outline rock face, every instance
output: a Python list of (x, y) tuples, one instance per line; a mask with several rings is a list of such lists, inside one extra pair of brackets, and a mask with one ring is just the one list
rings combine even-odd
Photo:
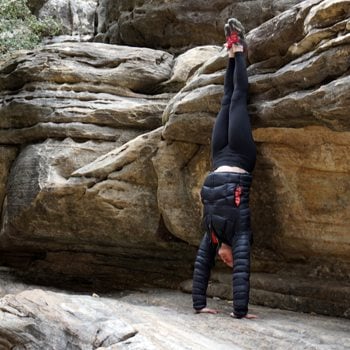
[(283, 1), (269, 0), (243, 1), (221, 0), (208, 2), (179, 0), (173, 1), (162, 0), (137, 2), (131, 1), (123, 1), (101, 0), (97, 9), (98, 26), (96, 40), (112, 43), (168, 49), (173, 52), (183, 52), (187, 49), (195, 46), (211, 44), (217, 45), (223, 43), (223, 27), (226, 20), (233, 16), (239, 18), (246, 26), (247, 31), (252, 29), (290, 7), (302, 1), (298, 0), (287, 0)]
[[(45, 279), (55, 278), (50, 271), (59, 269), (68, 279), (83, 278), (86, 285), (123, 287), (151, 281), (156, 284), (174, 286), (183, 278), (191, 273), (191, 263), (195, 249), (185, 243), (186, 229), (183, 224), (177, 237), (167, 227), (169, 213), (173, 213), (175, 196), (179, 207), (188, 203), (183, 194), (192, 191), (192, 185), (198, 181), (196, 177), (188, 184), (180, 169), (199, 149), (199, 145), (187, 143), (167, 147), (161, 137), (162, 113), (173, 94), (161, 92), (181, 87), (193, 73), (199, 61), (193, 58), (201, 56), (200, 62), (219, 51), (213, 47), (201, 47), (176, 58), (162, 51), (97, 44), (81, 44), (67, 43), (52, 45), (16, 60), (3, 67), (1, 79), (2, 97), (0, 143), (15, 145), (5, 148), (2, 175), (3, 182), (1, 194), (3, 200), (6, 188), (1, 233), (4, 256), (12, 257), (21, 251), (21, 258), (28, 262), (25, 251), (39, 255), (31, 264), (27, 271), (40, 278), (39, 270), (44, 272)], [(195, 216), (188, 212), (189, 223), (198, 237), (200, 212)], [(131, 260), (137, 261), (133, 280), (126, 278)], [(9, 168), (16, 154), (16, 145), (24, 144), (13, 165), (8, 179)], [(167, 179), (176, 172), (185, 179), (180, 183), (174, 176), (172, 187)], [(74, 267), (62, 262), (75, 256)], [(91, 279), (92, 267), (100, 277)], [(166, 277), (172, 269), (175, 273), (171, 281)], [(112, 280), (104, 278), (107, 268)], [(193, 192), (197, 204), (199, 195)], [(180, 68), (178, 62), (186, 61)], [(172, 195), (178, 188), (179, 195)], [(73, 248), (66, 251), (67, 244)], [(182, 159), (177, 155), (184, 152)], [(154, 267), (155, 256), (158, 261)]]
[(17, 154), (17, 149), (14, 147), (2, 147), (4, 146), (0, 147), (1, 152), (0, 153), (0, 161), (1, 159), (0, 166), (0, 201), (1, 205), (2, 205), (4, 198), (6, 194), (6, 186), (8, 178), (10, 168)]
[[(2, 105), (0, 127), (0, 143), (5, 144), (18, 144), (42, 140), (48, 137), (63, 138), (68, 136), (78, 139), (113, 141), (118, 140), (125, 129), (131, 129), (139, 133), (159, 127), (162, 123), (162, 113), (169, 99), (167, 95), (148, 95), (148, 93), (170, 78), (173, 61), (173, 56), (162, 51), (99, 44), (79, 43), (52, 44), (42, 50), (17, 59), (1, 68), (0, 87), (2, 91), (1, 101)], [(10, 93), (16, 90), (16, 96)]]
[[(177, 58), (163, 51), (93, 43), (75, 44), (51, 45), (17, 58), (0, 69), (1, 106), (0, 115), (0, 142), (5, 150), (0, 170), (0, 199), (4, 197), (0, 237), (1, 262), (22, 268), (22, 274), (49, 283), (71, 283), (82, 288), (119, 288), (143, 285), (176, 286), (180, 280), (190, 277), (196, 248), (202, 235), (200, 223), (201, 209), (199, 190), (210, 167), (210, 135), (219, 107), (227, 54), (217, 46), (192, 49)], [(350, 247), (349, 238), (349, 178), (350, 125), (348, 121), (350, 49), (348, 17), (350, 6), (348, 1), (309, 0), (289, 9), (249, 32), (247, 39), (249, 46), (250, 109), (258, 151), (258, 159), (251, 196), (254, 243), (253, 271), (260, 274), (267, 273), (288, 280), (288, 275), (310, 283), (318, 307), (283, 302), (290, 294), (311, 299), (310, 294), (296, 284), (275, 289), (268, 287), (268, 283), (256, 282), (266, 296), (254, 299), (261, 304), (266, 299), (272, 305), (333, 314), (331, 304), (323, 301), (322, 280), (331, 279), (334, 290), (341, 289), (340, 295), (349, 296)], [(349, 317), (349, 304), (340, 302), (334, 315)], [(279, 293), (281, 302), (276, 304), (273, 293)]]
[(50, 16), (57, 20), (62, 26), (62, 35), (51, 39), (50, 42), (74, 41), (92, 41), (164, 49), (170, 52), (180, 53), (197, 46), (212, 44), (218, 45), (222, 43), (223, 27), (225, 21), (232, 16), (239, 18), (245, 23), (246, 29), (250, 30), (301, 1), (302, 0), (266, 0), (242, 1), (218, 0), (208, 4), (201, 1), (193, 1), (189, 2), (184, 0), (169, 1), (165, 0), (136, 2), (132, 1), (94, 0), (28, 0), (28, 6), (40, 19)]
[[(349, 38), (346, 28), (349, 2), (310, 2), (306, 1), (248, 33), (250, 66), (249, 70), (251, 91), (250, 108), (255, 129), (254, 135), (259, 147), (258, 163), (252, 195), (253, 215), (256, 240), (259, 246), (269, 248), (288, 259), (293, 260), (324, 256), (336, 257), (348, 264), (349, 249), (348, 230), (350, 221), (348, 200), (349, 196), (349, 123), (348, 119), (349, 101)], [(217, 71), (224, 68), (226, 60), (220, 55), (199, 69), (197, 74), (169, 103), (163, 117), (167, 121), (163, 134), (165, 138), (181, 141), (191, 138), (194, 142), (205, 144), (209, 141), (213, 110), (217, 109), (220, 90), (217, 84), (223, 80)], [(276, 29), (277, 24), (279, 31), (275, 31), (273, 39), (267, 42), (263, 39)], [(318, 26), (327, 10), (327, 25)], [(194, 131), (197, 126), (203, 133)], [(346, 268), (343, 278), (349, 274)], [(278, 49), (281, 56), (275, 56)]]

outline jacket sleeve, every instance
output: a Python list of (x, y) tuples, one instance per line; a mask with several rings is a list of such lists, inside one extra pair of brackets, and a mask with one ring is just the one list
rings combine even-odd
[(212, 243), (208, 233), (206, 233), (203, 238), (199, 247), (196, 258), (194, 268), (193, 280), (192, 293), (193, 307), (196, 311), (206, 307), (206, 294), (211, 268), (214, 266), (217, 246)]
[(242, 232), (235, 235), (232, 246), (232, 252), (234, 257), (233, 276), (233, 293), (234, 315), (238, 318), (242, 318), (247, 314), (248, 310), (249, 297), (250, 287), (250, 250), (251, 232)]

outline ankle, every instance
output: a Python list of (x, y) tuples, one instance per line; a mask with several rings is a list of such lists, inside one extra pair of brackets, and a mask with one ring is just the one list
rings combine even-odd
[(238, 44), (234, 45), (233, 45), (231, 49), (232, 52), (235, 56), (238, 53), (243, 53), (244, 49), (244, 47), (242, 45)]
[(229, 59), (230, 59), (234, 58), (235, 54), (233, 50), (232, 51), (232, 46), (231, 48), (226, 51), (228, 51), (228, 55)]

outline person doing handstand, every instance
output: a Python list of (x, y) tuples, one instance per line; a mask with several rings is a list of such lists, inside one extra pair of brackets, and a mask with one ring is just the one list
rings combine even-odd
[(252, 179), (251, 173), (255, 167), (256, 155), (256, 147), (253, 139), (247, 107), (248, 87), (248, 81), (244, 51), (246, 47), (244, 40), (244, 29), (240, 22), (231, 18), (225, 26), (226, 46), (229, 58), (224, 80), (224, 95), (221, 102), (221, 108), (216, 119), (212, 134), (212, 163), (214, 171), (209, 173), (204, 182), (201, 192), (201, 198), (204, 206), (203, 215), (203, 223), (206, 232), (200, 244), (195, 261), (192, 293), (193, 307), (197, 313), (217, 313), (217, 311), (206, 307), (206, 293), (211, 269), (214, 265), (217, 251), (221, 259), (233, 269), (233, 312), (231, 316), (238, 318), (253, 318), (257, 316), (248, 314), (248, 308), (250, 284), (250, 251), (252, 236), (250, 223), (249, 192)]

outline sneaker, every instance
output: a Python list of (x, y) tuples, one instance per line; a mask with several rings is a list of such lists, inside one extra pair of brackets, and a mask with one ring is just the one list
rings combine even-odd
[(240, 21), (235, 18), (230, 18), (227, 23), (228, 23), (229, 27), (231, 32), (236, 31), (241, 39), (243, 40), (245, 36), (245, 29), (243, 25), (242, 25)]

